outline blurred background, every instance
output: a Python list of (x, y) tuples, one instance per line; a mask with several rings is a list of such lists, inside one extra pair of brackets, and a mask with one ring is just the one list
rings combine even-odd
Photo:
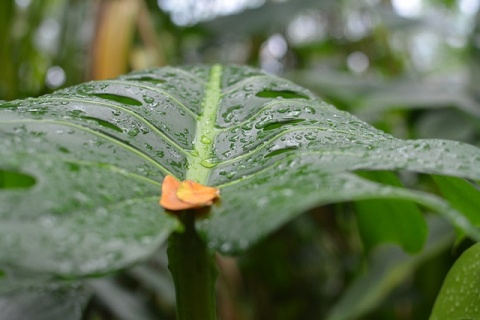
[[(480, 0), (79, 0), (1, 0), (0, 8), (0, 100), (9, 100), (42, 95), (63, 87), (91, 80), (112, 78), (132, 70), (163, 66), (204, 63), (247, 64), (290, 79), (310, 89), (340, 109), (346, 110), (375, 126), (400, 138), (447, 138), (479, 145), (480, 119)], [(317, 319), (348, 304), (351, 311), (344, 319), (427, 319), (440, 285), (457, 252), (451, 253), (453, 238), (442, 226), (433, 228), (439, 238), (414, 258), (394, 247), (382, 251), (369, 251), (362, 246), (350, 204), (343, 204), (313, 210), (287, 226), (240, 258), (218, 257), (222, 273), (219, 283), (219, 311), (222, 319)], [(87, 313), (87, 319), (174, 319), (174, 299), (163, 250), (151, 262), (95, 286), (96, 296)], [(124, 309), (127, 304), (137, 311), (133, 316)]]

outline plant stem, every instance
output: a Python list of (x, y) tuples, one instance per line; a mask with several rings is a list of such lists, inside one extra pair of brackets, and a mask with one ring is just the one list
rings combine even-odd
[(195, 228), (195, 215), (191, 212), (185, 212), (181, 217), (185, 230), (181, 233), (173, 233), (169, 240), (168, 256), (169, 260), (169, 269), (173, 276), (176, 292), (177, 320), (215, 320), (216, 316), (215, 283), (217, 272), (215, 264), (214, 253), (210, 252), (206, 245), (198, 235)]

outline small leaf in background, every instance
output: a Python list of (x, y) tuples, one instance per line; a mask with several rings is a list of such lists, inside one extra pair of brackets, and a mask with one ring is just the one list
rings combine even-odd
[[(355, 202), (358, 226), (363, 243), (367, 252), (377, 245), (383, 243), (394, 243), (399, 245), (406, 251), (410, 253), (418, 252), (422, 248), (427, 236), (427, 226), (422, 214), (418, 207), (411, 201), (388, 199), (374, 199), (370, 200), (364, 200)], [(401, 187), (402, 185), (396, 175), (390, 172), (372, 172), (361, 172), (361, 176), (392, 186)]]
[(430, 320), (447, 320), (480, 319), (480, 277), (478, 276), (480, 272), (480, 243), (477, 243), (465, 251), (455, 263), (449, 272), (443, 284), (434, 306)]
[[(418, 254), (412, 255), (403, 252), (398, 246), (386, 245), (373, 248), (371, 254), (368, 259), (368, 268), (348, 285), (340, 299), (333, 305), (326, 319), (333, 320), (372, 319), (365, 316), (370, 312), (382, 305), (397, 287), (402, 283), (408, 282), (408, 279), (419, 266), (435, 257), (449, 248), (453, 242), (454, 236), (453, 228), (443, 219), (432, 215), (427, 218), (429, 233), (424, 247)], [(450, 318), (444, 318), (441, 320), (453, 320)]]
[[(468, 219), (472, 225), (479, 226), (480, 222), (479, 207), (480, 209), (480, 191), (463, 178), (433, 175), (432, 177), (440, 190), (441, 194), (449, 201), (451, 205)], [(458, 238), (463, 238), (464, 233), (460, 230), (456, 230), (460, 233)]]
[(164, 180), (162, 186), (162, 195), (160, 201), (161, 206), (169, 210), (175, 210), (173, 211), (198, 208), (212, 205), (214, 200), (219, 196), (219, 189), (217, 188), (205, 186), (190, 180), (186, 180), (181, 182), (176, 179), (171, 175), (167, 175)]

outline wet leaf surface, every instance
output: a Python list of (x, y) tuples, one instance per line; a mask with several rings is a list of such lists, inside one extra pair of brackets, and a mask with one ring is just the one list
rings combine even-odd
[[(132, 73), (113, 80), (86, 83), (38, 98), (0, 103), (0, 178), (0, 202), (0, 268), (9, 276), (12, 269), (64, 277), (102, 274), (123, 268), (148, 257), (178, 226), (178, 222), (158, 205), (161, 183), (167, 174), (181, 181), (190, 180), (220, 189), (222, 198), (197, 225), (201, 235), (211, 248), (226, 253), (238, 253), (307, 209), (332, 202), (377, 198), (410, 200), (438, 211), (469, 235), (479, 239), (479, 234), (464, 217), (439, 198), (433, 195), (365, 180), (352, 172), (358, 170), (408, 170), (480, 179), (480, 150), (472, 146), (455, 142), (435, 140), (400, 140), (375, 129), (362, 121), (325, 103), (307, 90), (288, 81), (248, 67), (199, 66), (179, 68), (168, 67)], [(23, 178), (19, 185), (11, 184), (13, 174)]]
[(15, 291), (0, 297), (0, 320), (63, 320), (67, 319), (72, 320), (81, 320), (83, 317), (83, 312), (87, 307), (88, 302), (92, 295), (92, 291), (78, 285), (71, 285), (62, 287), (49, 287)]
[(480, 318), (480, 296), (479, 292), (480, 282), (478, 275), (480, 268), (480, 244), (477, 243), (463, 253), (450, 270), (444, 282), (437, 298), (431, 315), (429, 320), (452, 319), (476, 319)]

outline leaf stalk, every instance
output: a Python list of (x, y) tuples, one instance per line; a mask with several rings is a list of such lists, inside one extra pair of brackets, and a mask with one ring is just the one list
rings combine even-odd
[(168, 254), (170, 271), (173, 277), (176, 291), (177, 320), (216, 320), (216, 306), (215, 283), (218, 272), (215, 263), (215, 254), (209, 250), (204, 242), (198, 235), (195, 228), (195, 215), (190, 212), (185, 211), (180, 218), (184, 225), (184, 231), (172, 234), (169, 240)]

